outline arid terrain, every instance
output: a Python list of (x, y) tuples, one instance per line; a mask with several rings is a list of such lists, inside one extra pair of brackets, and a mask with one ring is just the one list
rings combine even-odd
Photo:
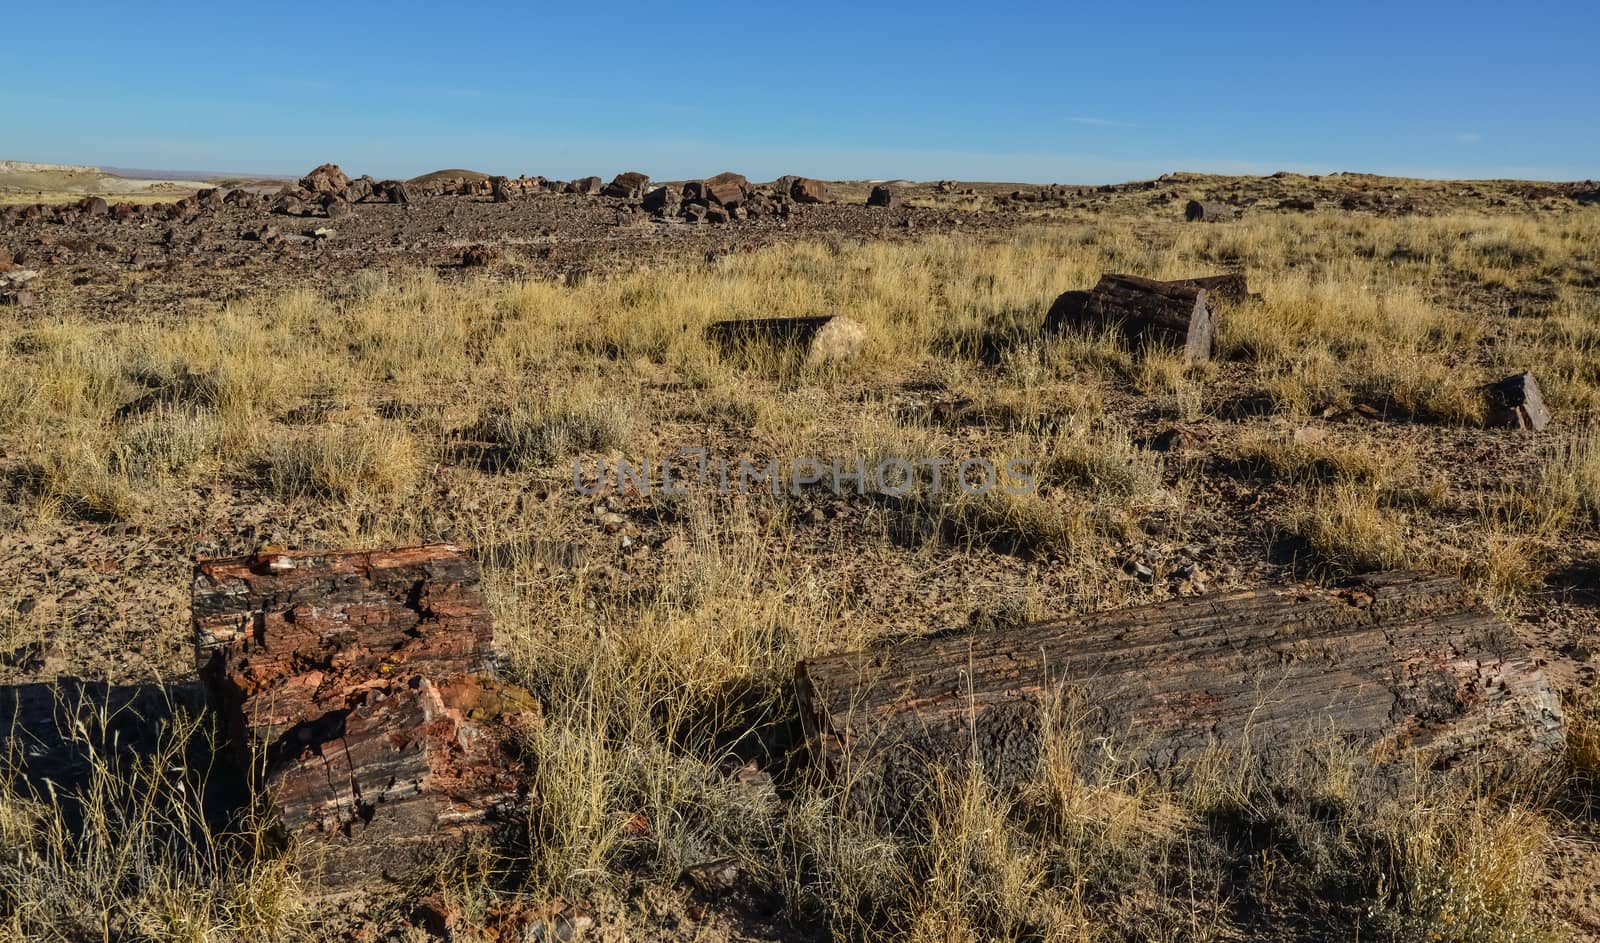
[[(324, 166), (300, 182), (231, 181), (154, 198), (49, 185), (0, 197), (0, 703), (13, 714), (0, 797), (0, 940), (130, 940), (1539, 940), (1600, 939), (1600, 184), (1324, 176), (1223, 177), (1182, 174), (1108, 187), (902, 181), (550, 181), (445, 171), (408, 181), (370, 181)], [(940, 782), (911, 825), (885, 826), (812, 761), (793, 681), (803, 660), (951, 633), (972, 640), (1040, 620), (1396, 570), (1457, 576), (1525, 645), (1563, 706), (1565, 748), (1503, 776), (1475, 778), (1376, 760), (1337, 739), (1289, 772), (1254, 762), (1250, 743), (1217, 743), (1205, 771), (1171, 781), (1101, 743), (1049, 742), (1043, 756), (1106, 749), (1100, 776), (1047, 762), (1022, 785), (987, 782), (981, 768)], [(528, 802), (518, 822), (425, 873), (336, 898), (318, 896), (315, 869), (266, 835), (272, 813), (211, 746), (190, 609), (196, 559), (295, 550), (392, 548), (431, 543), (463, 547), (480, 568), (494, 628), (494, 672), (537, 706), (516, 747)], [(593, 485), (598, 464), (697, 455), (730, 461), (1029, 460), (1037, 488), (972, 496), (948, 481), (916, 496), (792, 481), (746, 493), (690, 476), (679, 490)], [(1241, 272), (1249, 294), (1213, 306), (1213, 353), (1199, 363), (1109, 326), (1042, 330), (1053, 302), (1110, 272), (1166, 281)], [(862, 330), (842, 353), (713, 341), (707, 325), (736, 318), (846, 316)], [(1484, 385), (1526, 372), (1535, 377), (1551, 419), (1542, 429), (1506, 427)], [(1192, 200), (1225, 218), (1190, 221)]]

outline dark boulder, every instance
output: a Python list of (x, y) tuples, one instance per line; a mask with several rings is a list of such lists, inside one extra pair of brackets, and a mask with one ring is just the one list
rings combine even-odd
[(790, 185), (788, 191), (789, 196), (797, 203), (816, 204), (825, 202), (827, 198), (826, 189), (821, 181), (809, 178), (796, 178)]
[(385, 180), (373, 185), (371, 200), (403, 205), (410, 203), (410, 194), (405, 183), (397, 180)]
[(658, 216), (669, 216), (676, 215), (680, 205), (681, 199), (678, 193), (671, 187), (664, 186), (656, 188), (646, 195), (642, 203), (643, 209)]

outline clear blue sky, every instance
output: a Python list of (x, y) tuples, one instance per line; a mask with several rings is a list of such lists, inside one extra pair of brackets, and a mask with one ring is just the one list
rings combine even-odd
[(1153, 176), (1169, 170), (1260, 172), (1357, 170), (1426, 176), (1600, 178), (1600, 2), (1295, 2), (953, 3), (641, 4), (623, 0), (537, 4), (296, 3), (284, 6), (90, 1), (70, 4), (15, 2), (0, 18), (0, 158), (147, 168), (296, 173), (330, 160), (355, 173), (402, 177), (448, 166), (564, 178), (637, 169), (663, 180), (734, 170), (765, 180), (789, 172), (828, 178), (944, 178), (1095, 183)]

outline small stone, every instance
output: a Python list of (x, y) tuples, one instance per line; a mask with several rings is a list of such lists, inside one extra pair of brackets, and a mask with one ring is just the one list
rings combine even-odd
[(740, 872), (737, 861), (731, 858), (724, 858), (688, 867), (684, 873), (691, 883), (703, 892), (710, 893), (721, 893), (732, 889), (738, 883)]
[(1180, 427), (1171, 427), (1156, 435), (1150, 442), (1150, 448), (1154, 451), (1166, 452), (1171, 451), (1181, 451), (1193, 447), (1196, 443), (1196, 436), (1191, 432)]
[(1542, 430), (1548, 425), (1551, 416), (1543, 401), (1539, 384), (1531, 373), (1524, 372), (1485, 386), (1485, 395), (1488, 405), (1488, 421), (1490, 425), (1504, 428)]
[(569, 914), (557, 914), (545, 919), (535, 921), (529, 925), (524, 936), (525, 943), (568, 943), (593, 926), (593, 918), (583, 912), (574, 912)]
[(480, 267), (489, 265), (494, 259), (496, 254), (492, 248), (484, 245), (476, 245), (463, 250), (460, 263), (462, 267)]

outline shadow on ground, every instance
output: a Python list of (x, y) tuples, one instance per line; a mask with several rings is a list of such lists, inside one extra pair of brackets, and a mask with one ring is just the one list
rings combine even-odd
[(221, 748), (199, 682), (124, 684), (64, 677), (52, 681), (0, 686), (0, 789), (14, 797), (55, 805), (74, 828), (82, 819), (84, 802), (124, 797), (136, 802), (146, 798), (138, 793), (159, 787), (196, 791), (209, 826), (223, 827), (248, 805), (247, 769)]

